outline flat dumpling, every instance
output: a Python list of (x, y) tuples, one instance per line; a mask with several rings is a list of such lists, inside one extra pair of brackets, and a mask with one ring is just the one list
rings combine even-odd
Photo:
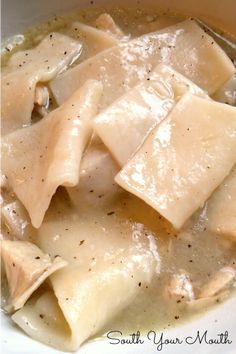
[(155, 128), (151, 132), (139, 150), (124, 167), (115, 179), (120, 186), (144, 200), (173, 224), (175, 228), (180, 228), (195, 211), (200, 208), (229, 173), (236, 161), (236, 108), (194, 96), (187, 93), (176, 105), (167, 118)]
[(99, 208), (106, 207), (111, 201), (116, 200), (120, 197), (119, 191), (123, 191), (114, 181), (115, 176), (119, 171), (119, 167), (112, 157), (107, 148), (97, 136), (94, 136), (89, 146), (86, 150), (81, 161), (79, 184), (77, 186), (66, 188), (72, 202), (79, 210), (83, 210), (89, 206), (91, 208)]
[[(106, 210), (97, 208), (96, 213), (88, 206), (84, 212), (65, 208), (65, 205), (52, 204), (44, 222), (39, 230), (39, 235), (35, 240), (42, 249), (53, 257), (57, 254), (68, 261), (69, 266), (51, 277), (51, 284), (61, 310), (70, 329), (67, 334), (60, 338), (57, 333), (52, 335), (53, 328), (47, 326), (47, 332), (43, 337), (35, 333), (43, 330), (43, 325), (38, 316), (34, 316), (34, 308), (24, 308), (13, 315), (13, 320), (31, 336), (64, 350), (76, 350), (82, 342), (100, 330), (105, 324), (133, 301), (149, 284), (155, 273), (160, 271), (160, 263), (155, 241), (152, 235), (147, 235), (143, 226), (123, 216), (123, 199), (121, 203), (110, 203)], [(41, 311), (44, 317), (47, 323), (47, 314)], [(36, 327), (37, 331), (31, 330)]]
[(209, 36), (193, 21), (188, 20), (154, 33), (147, 34), (102, 52), (69, 70), (56, 78), (50, 85), (57, 102), (61, 104), (85, 81), (89, 78), (100, 80), (104, 83), (104, 94), (101, 103), (101, 108), (105, 107), (111, 103), (129, 89), (148, 76), (151, 70), (159, 63), (164, 63), (171, 66), (210, 94), (213, 93), (227, 81), (232, 76), (235, 71), (234, 65), (231, 61), (213, 39)]
[(67, 265), (67, 263), (59, 257), (55, 257), (52, 261), (48, 254), (43, 253), (37, 246), (32, 243), (24, 241), (16, 241), (4, 240), (0, 242), (1, 255), (7, 277), (10, 295), (10, 302), (7, 307), (7, 311), (16, 310), (24, 306), (24, 305), (27, 300), (38, 287), (53, 273)]
[(207, 226), (214, 232), (230, 237), (236, 241), (236, 168), (235, 166), (229, 175), (215, 192), (212, 196), (207, 203)]
[[(70, 338), (71, 332), (70, 328), (66, 321), (60, 308), (57, 299), (52, 290), (48, 289), (44, 291), (39, 291), (35, 292), (22, 308), (12, 315), (12, 320), (26, 333), (31, 337), (39, 342), (43, 342), (48, 345), (53, 346), (62, 350), (68, 350), (68, 338)], [(35, 326), (30, 326), (31, 323)]]
[(3, 173), (7, 176), (9, 184), (19, 199), (24, 205), (30, 215), (31, 221), (34, 227), (39, 227), (53, 195), (59, 185), (72, 186), (77, 185), (79, 178), (79, 170), (80, 160), (84, 149), (91, 135), (91, 129), (89, 121), (97, 112), (97, 108), (102, 92), (102, 85), (96, 81), (88, 81), (66, 102), (37, 123), (29, 127), (23, 128), (13, 133), (8, 135), (3, 139), (2, 148), (3, 158), (2, 165)]
[(67, 32), (70, 36), (76, 39), (81, 42), (83, 46), (83, 50), (79, 59), (81, 61), (95, 55), (100, 52), (118, 44), (120, 40), (113, 35), (97, 28), (90, 26), (80, 22), (74, 22), (71, 27)]
[(108, 148), (120, 166), (123, 166), (135, 152), (155, 125), (159, 123), (165, 118), (182, 95), (188, 92), (204, 97), (207, 97), (206, 93), (196, 85), (179, 73), (167, 66), (160, 64), (151, 72), (148, 78), (122, 96), (103, 111), (93, 120), (93, 128)]
[(33, 110), (35, 97), (35, 87), (38, 82), (46, 82), (52, 79), (60, 72), (64, 70), (80, 55), (82, 48), (81, 43), (65, 35), (57, 33), (51, 33), (42, 40), (38, 46), (30, 50), (19, 52), (13, 54), (2, 73), (2, 102), (1, 106), (2, 122), (2, 133), (5, 134), (30, 123), (31, 119), (31, 114)]
[(97, 28), (110, 34), (114, 36), (119, 39), (124, 39), (125, 37), (124, 33), (123, 32), (120, 28), (115, 22), (111, 15), (107, 13), (101, 13), (103, 14), (99, 15), (95, 22), (96, 28)]

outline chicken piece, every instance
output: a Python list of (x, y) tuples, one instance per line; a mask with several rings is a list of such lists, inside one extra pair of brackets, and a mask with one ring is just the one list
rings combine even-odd
[[(100, 109), (104, 109), (115, 100), (130, 89), (146, 78), (154, 68), (161, 63), (168, 65), (185, 76), (210, 94), (214, 93), (221, 86), (235, 73), (235, 67), (231, 61), (213, 39), (209, 36), (193, 21), (188, 20), (156, 32), (150, 33), (126, 42), (102, 52), (78, 65), (59, 76), (50, 83), (51, 88), (56, 101), (60, 104), (66, 100), (79, 86), (89, 78), (99, 80), (104, 84), (104, 92), (100, 106)], [(195, 53), (191, 56), (189, 53)]]
[(97, 18), (95, 22), (96, 26), (98, 29), (109, 33), (120, 39), (124, 38), (124, 34), (120, 28), (117, 25), (111, 15), (107, 13), (103, 13)]
[(1, 249), (1, 256), (3, 260), (6, 272), (10, 292), (11, 300), (8, 310), (12, 309), (16, 310), (22, 307), (34, 291), (53, 273), (67, 265), (66, 261), (59, 257), (57, 257), (52, 261), (48, 254), (43, 253), (38, 247), (31, 243), (23, 241), (13, 241), (5, 240), (0, 243)]
[(26, 40), (25, 35), (21, 34), (17, 34), (3, 40), (1, 51), (3, 62), (3, 67), (5, 63), (6, 62), (7, 62), (12, 53), (12, 51), (23, 44)]
[(1, 189), (6, 189), (8, 186), (8, 182), (6, 176), (3, 174), (1, 174), (0, 185)]
[(49, 92), (47, 87), (40, 84), (36, 86), (35, 93), (35, 98), (34, 103), (39, 106), (45, 106), (43, 107), (48, 108), (49, 104)]
[(30, 222), (29, 216), (23, 205), (17, 200), (15, 200), (3, 206), (1, 210), (2, 214), (2, 220), (7, 228), (10, 235), (19, 240), (26, 240), (27, 237), (34, 232)]
[(217, 101), (235, 106), (236, 106), (236, 74), (228, 81), (213, 95), (213, 99), (217, 100)]
[(189, 80), (168, 66), (159, 64), (152, 72), (148, 78), (122, 96), (112, 104), (105, 110), (100, 113), (93, 121), (93, 127), (95, 131), (100, 137), (108, 148), (121, 167), (128, 161), (143, 142), (154, 126), (161, 122), (168, 114), (179, 99), (187, 92), (203, 97), (208, 98), (207, 94), (201, 89)]
[(8, 178), (9, 184), (19, 199), (23, 204), (29, 213), (33, 226), (37, 228), (41, 225), (44, 215), (56, 190), (60, 185), (69, 186), (74, 186), (78, 184), (79, 176), (79, 167), (82, 154), (85, 147), (90, 138), (92, 131), (89, 120), (96, 114), (98, 105), (102, 91), (102, 86), (99, 82), (90, 80), (69, 99), (65, 104), (51, 112), (44, 118), (30, 127), (26, 127), (6, 136), (3, 140), (2, 153), (3, 157), (2, 162), (2, 169)]
[(174, 228), (179, 229), (196, 210), (201, 207), (229, 173), (236, 162), (236, 108), (223, 104), (197, 97), (186, 93), (181, 100), (177, 103), (167, 118), (155, 128), (151, 132), (144, 143), (138, 151), (128, 162), (114, 180), (122, 187), (142, 199), (173, 224)]
[(236, 269), (235, 269), (231, 267), (225, 267), (221, 269), (220, 269), (207, 284), (204, 285), (199, 294), (198, 298), (207, 298), (215, 296), (231, 287), (236, 284)]
[(236, 242), (236, 167), (234, 167), (227, 178), (223, 182), (210, 198), (207, 203), (207, 226), (214, 232), (227, 236)]
[(190, 280), (188, 275), (184, 272), (179, 273), (181, 274), (174, 274), (171, 279), (170, 283), (167, 287), (165, 291), (169, 299), (179, 300), (184, 301), (189, 301), (194, 299), (195, 297), (192, 284)]
[(25, 125), (30, 124), (32, 111), (34, 107), (35, 91), (37, 83), (42, 82), (47, 82), (54, 78), (57, 74), (65, 69), (80, 55), (82, 47), (80, 43), (64, 35), (57, 33), (51, 33), (43, 39), (41, 43), (36, 47), (27, 51), (18, 52), (12, 55), (7, 65), (3, 70), (2, 75), (2, 130), (3, 134), (9, 133)]
[(35, 96), (34, 103), (35, 107), (34, 108), (42, 117), (48, 114), (49, 112), (48, 110), (50, 102), (49, 90), (48, 90), (47, 86), (41, 85), (43, 84), (38, 84), (35, 89)]

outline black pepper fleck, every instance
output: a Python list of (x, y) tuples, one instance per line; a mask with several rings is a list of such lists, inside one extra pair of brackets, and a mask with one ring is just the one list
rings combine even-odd
[(107, 215), (110, 216), (114, 214), (116, 212), (112, 211), (110, 212), (108, 212)]

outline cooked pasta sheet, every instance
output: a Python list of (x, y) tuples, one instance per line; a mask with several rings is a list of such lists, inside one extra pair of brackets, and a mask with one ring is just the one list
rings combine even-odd
[(177, 229), (182, 227), (186, 221), (208, 198), (229, 173), (236, 162), (236, 109), (227, 105), (200, 98), (187, 93), (182, 98), (177, 104), (166, 119), (152, 131), (138, 152), (127, 163), (115, 179), (118, 184), (132, 193), (140, 197), (171, 222)]
[[(29, 334), (35, 336), (34, 328), (38, 329), (37, 339), (65, 350), (75, 350), (83, 341), (97, 332), (108, 321), (129, 304), (151, 281), (153, 275), (160, 271), (160, 262), (157, 249), (152, 235), (145, 236), (145, 230), (141, 224), (129, 221), (122, 214), (122, 198), (117, 202), (111, 202), (105, 207), (95, 211), (89, 206), (84, 211), (82, 205), (79, 214), (73, 209), (68, 208), (61, 203), (51, 207), (45, 221), (39, 230), (39, 235), (35, 241), (45, 252), (50, 253), (52, 258), (57, 255), (69, 262), (68, 267), (51, 277), (51, 284), (57, 300), (54, 306), (58, 303), (64, 317), (64, 325), (68, 325), (70, 330), (66, 336), (54, 336), (55, 329), (47, 326), (48, 317), (46, 307), (44, 308), (43, 319), (35, 315), (35, 305), (21, 310), (14, 314), (13, 320)], [(55, 216), (60, 214), (60, 220)]]
[(49, 81), (59, 73), (64, 70), (80, 55), (82, 47), (80, 42), (76, 41), (71, 38), (59, 33), (52, 33), (45, 37), (37, 47), (27, 51), (15, 53), (10, 59), (7, 65), (3, 70), (2, 75), (2, 101), (1, 105), (2, 125), (2, 130), (3, 134), (8, 133), (25, 125), (29, 125), (31, 121), (31, 114), (34, 108), (35, 92), (36, 86), (38, 82), (45, 82)]
[(95, 131), (101, 138), (117, 161), (122, 167), (136, 151), (143, 142), (152, 129), (164, 119), (184, 93), (190, 92), (198, 96), (208, 98), (207, 94), (196, 85), (170, 67), (160, 64), (153, 70), (147, 79), (143, 80), (141, 84), (130, 90), (113, 103), (93, 120), (93, 127)]
[(104, 83), (104, 93), (101, 108), (105, 107), (130, 88), (136, 85), (138, 81), (146, 78), (150, 72), (157, 64), (161, 62), (171, 66), (203, 89), (212, 94), (232, 76), (235, 71), (235, 69), (232, 63), (223, 51), (210, 36), (208, 36), (193, 20), (188, 20), (178, 24), (157, 32), (147, 34), (103, 52), (82, 63), (53, 80), (50, 86), (58, 103), (62, 103), (77, 89), (80, 84), (90, 78), (100, 80)]
[(115, 175), (119, 172), (119, 167), (114, 160), (106, 147), (98, 137), (94, 135), (88, 147), (83, 156), (81, 163), (79, 184), (73, 188), (69, 187), (67, 191), (73, 204), (78, 208), (83, 210), (89, 207), (92, 208), (103, 208), (108, 207), (110, 202), (118, 200), (123, 190), (114, 182)]
[(210, 199), (207, 204), (207, 215), (209, 226), (213, 231), (221, 234), (225, 234), (233, 238), (236, 238), (236, 168), (235, 166), (228, 176), (216, 191)]
[(78, 59), (81, 61), (85, 58), (90, 57), (119, 43), (119, 39), (111, 33), (105, 30), (90, 26), (80, 22), (74, 22), (67, 31), (66, 33), (70, 36), (82, 43), (83, 49), (81, 55)]
[(37, 123), (29, 127), (20, 129), (4, 138), (2, 148), (3, 156), (2, 167), (3, 173), (7, 176), (9, 184), (17, 196), (24, 205), (30, 215), (33, 226), (38, 227), (41, 225), (44, 215), (50, 203), (51, 198), (59, 185), (74, 186), (78, 183), (79, 177), (79, 165), (83, 151), (90, 137), (92, 131), (89, 121), (96, 113), (102, 90), (102, 84), (96, 81), (88, 81), (82, 88), (75, 92), (73, 96), (59, 108), (53, 111), (47, 116)]

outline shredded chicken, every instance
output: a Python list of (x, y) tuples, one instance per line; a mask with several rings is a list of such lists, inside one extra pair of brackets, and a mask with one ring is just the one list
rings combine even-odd
[(213, 277), (201, 290), (199, 296), (199, 298), (205, 298), (214, 296), (225, 290), (234, 284), (236, 280), (236, 269), (235, 269), (231, 267), (225, 267), (221, 269), (213, 276)]
[(188, 275), (184, 272), (183, 272), (179, 274), (174, 274), (171, 279), (170, 284), (167, 286), (166, 291), (167, 295), (170, 299), (183, 300), (187, 301), (188, 300), (193, 300), (195, 296), (194, 295), (193, 287), (190, 280)]
[(1, 210), (3, 222), (5, 225), (8, 231), (8, 235), (10, 235), (10, 238), (13, 239), (24, 240), (25, 235), (27, 231), (31, 232), (32, 228), (29, 216), (26, 210), (22, 204), (19, 200), (14, 200), (4, 205)]
[(31, 243), (23, 241), (15, 241), (5, 240), (1, 242), (1, 255), (4, 263), (9, 287), (11, 300), (9, 305), (6, 309), (9, 311), (21, 308), (34, 291), (45, 281), (47, 277), (56, 271), (66, 266), (67, 262), (60, 257), (57, 257), (52, 261), (49, 255), (44, 253), (35, 245)]
[(1, 173), (0, 186), (2, 188), (7, 188), (8, 184), (7, 178), (6, 175), (2, 174)]
[(48, 115), (48, 111), (50, 100), (49, 91), (47, 87), (41, 84), (39, 84), (36, 86), (35, 93), (35, 97), (34, 102), (36, 111), (42, 116), (45, 116), (47, 113)]

